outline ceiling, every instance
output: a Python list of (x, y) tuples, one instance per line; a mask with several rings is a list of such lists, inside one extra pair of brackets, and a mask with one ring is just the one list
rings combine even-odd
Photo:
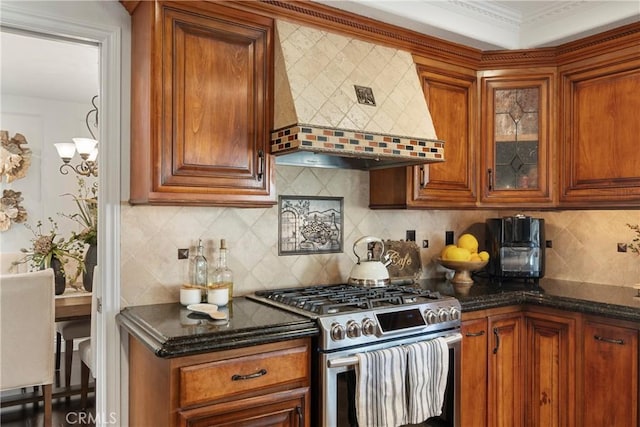
[(16, 95), (90, 104), (92, 96), (99, 94), (99, 49), (97, 45), (43, 37), (30, 33), (19, 33), (9, 32), (4, 30), (0, 34), (0, 88), (3, 95)]
[(520, 49), (554, 46), (633, 22), (640, 22), (640, 3), (636, 0), (613, 1), (608, 0), (556, 1), (516, 1), (478, 0), (474, 1), (452, 0), (313, 0), (320, 3), (439, 38), (483, 50)]
[[(623, 1), (505, 1), (489, 0), (477, 1), (443, 0), (314, 0), (320, 3), (447, 40), (484, 50), (532, 48), (556, 45), (622, 25), (640, 20), (640, 4), (637, 0)], [(87, 103), (99, 91), (99, 46), (3, 31), (0, 34), (0, 88), (3, 94), (12, 94)]]

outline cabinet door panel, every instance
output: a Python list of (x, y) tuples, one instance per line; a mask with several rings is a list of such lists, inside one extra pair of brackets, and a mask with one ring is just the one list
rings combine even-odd
[(175, 109), (176, 129), (174, 153), (175, 175), (189, 170), (202, 174), (212, 175), (216, 168), (224, 167), (239, 173), (249, 174), (251, 160), (246, 154), (256, 149), (251, 145), (250, 130), (245, 124), (250, 123), (249, 110), (246, 106), (251, 105), (253, 80), (252, 75), (248, 71), (256, 68), (251, 55), (252, 51), (248, 40), (218, 40), (189, 26), (182, 24), (176, 26), (176, 47), (173, 68), (176, 74), (176, 81), (184, 83), (175, 85)]
[(638, 423), (638, 330), (620, 327), (589, 321), (584, 324), (583, 365), (583, 405), (582, 412), (584, 425), (601, 425), (611, 427), (637, 427)]
[(164, 51), (164, 122), (166, 131), (162, 137), (162, 177), (159, 187), (169, 186), (231, 186), (251, 188), (260, 188), (264, 182), (258, 178), (257, 158), (253, 158), (260, 148), (255, 139), (257, 127), (252, 111), (256, 98), (254, 75), (262, 73), (255, 59), (264, 53), (266, 46), (262, 31), (232, 27), (225, 23), (208, 17), (197, 17), (169, 9), (165, 14), (165, 31), (167, 40)]
[(215, 205), (226, 206), (269, 206), (275, 204), (273, 159), (269, 154), (269, 130), (272, 121), (271, 112), (272, 20), (214, 2), (140, 2), (132, 17), (132, 67), (135, 71), (132, 82), (131, 188), (130, 203)]
[(553, 202), (553, 166), (556, 134), (555, 117), (555, 70), (545, 73), (521, 71), (503, 71), (483, 72), (481, 80), (482, 120), (480, 190), (481, 204), (500, 206), (551, 206)]
[(180, 411), (178, 415), (180, 427), (230, 427), (243, 426), (247, 427), (262, 426), (285, 427), (303, 427), (310, 424), (304, 419), (305, 413), (305, 404), (308, 399), (308, 389), (288, 391), (288, 398), (283, 398), (282, 393), (262, 396), (258, 398), (224, 404), (201, 407), (196, 409)]
[(490, 317), (488, 326), (490, 335), (489, 362), (488, 367), (489, 389), (488, 425), (492, 427), (517, 427), (523, 425), (523, 369), (521, 348), (522, 344), (522, 315), (507, 314)]
[(438, 137), (445, 141), (446, 163), (427, 165), (421, 168), (413, 167), (414, 179), (412, 203), (426, 202), (430, 206), (443, 206), (450, 207), (453, 202), (457, 207), (475, 206), (476, 199), (475, 184), (476, 169), (474, 160), (476, 135), (475, 116), (476, 112), (475, 101), (475, 76), (449, 75), (420, 66), (419, 71), (430, 112)]
[(527, 341), (526, 362), (527, 370), (525, 416), (525, 425), (543, 427), (571, 426), (575, 425), (573, 396), (575, 395), (575, 382), (573, 381), (575, 369), (575, 347), (573, 337), (575, 333), (575, 321), (571, 319), (529, 314), (527, 318)]
[(640, 106), (640, 59), (624, 64), (562, 75), (563, 88), (562, 146), (560, 164), (562, 168), (560, 204), (564, 205), (640, 206), (640, 156), (637, 145), (640, 128), (638, 117)]
[(461, 331), (462, 337), (461, 388), (460, 398), (461, 416), (460, 426), (468, 427), (485, 427), (487, 423), (487, 348), (488, 337), (486, 318), (462, 322)]

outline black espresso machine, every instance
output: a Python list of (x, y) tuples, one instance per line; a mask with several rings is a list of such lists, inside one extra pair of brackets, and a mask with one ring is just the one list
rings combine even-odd
[(487, 270), (492, 282), (502, 283), (517, 280), (533, 283), (537, 287), (539, 279), (544, 276), (545, 266), (545, 242), (544, 220), (523, 215), (517, 215), (509, 217), (487, 219), (486, 224), (487, 249), (490, 255), (490, 259), (487, 265)]

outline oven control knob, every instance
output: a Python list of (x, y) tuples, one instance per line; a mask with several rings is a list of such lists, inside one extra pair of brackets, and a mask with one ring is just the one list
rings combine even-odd
[(449, 316), (451, 320), (459, 320), (460, 318), (460, 312), (458, 308), (454, 307), (452, 307), (449, 311)]
[(425, 316), (427, 321), (427, 324), (434, 324), (438, 322), (438, 316), (435, 311), (434, 311), (430, 309), (425, 312)]
[(365, 318), (362, 323), (362, 330), (364, 335), (367, 336), (374, 335), (376, 331), (376, 326), (375, 322), (371, 319), (369, 318)]
[(334, 341), (339, 341), (345, 339), (345, 328), (340, 324), (336, 322), (331, 325), (330, 332), (331, 339)]
[(353, 320), (349, 320), (346, 325), (346, 333), (347, 337), (352, 338), (357, 338), (361, 336), (361, 326), (357, 322)]
[(449, 313), (446, 309), (442, 308), (438, 310), (438, 318), (440, 322), (445, 322), (449, 320)]

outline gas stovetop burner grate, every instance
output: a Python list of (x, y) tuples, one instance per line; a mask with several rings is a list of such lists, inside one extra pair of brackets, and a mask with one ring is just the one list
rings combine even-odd
[(406, 286), (389, 286), (372, 288), (350, 285), (329, 285), (300, 288), (292, 288), (273, 290), (257, 291), (254, 295), (312, 313), (319, 314), (330, 314), (393, 306), (431, 301), (441, 299), (441, 295), (437, 292)]

